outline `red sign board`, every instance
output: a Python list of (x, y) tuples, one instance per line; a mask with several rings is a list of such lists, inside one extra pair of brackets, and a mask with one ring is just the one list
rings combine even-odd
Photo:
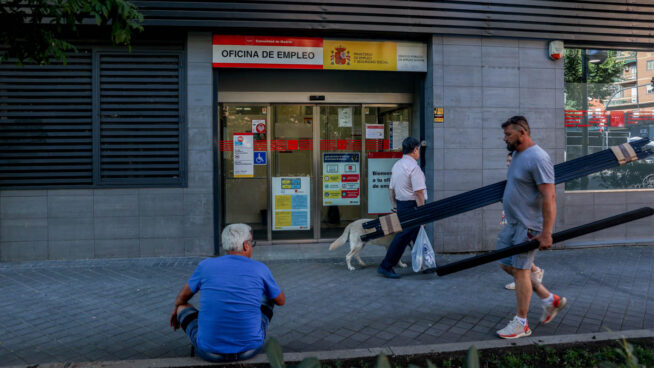
[(341, 182), (358, 182), (359, 180), (359, 175), (357, 174), (342, 174), (341, 178)]
[(610, 126), (613, 127), (624, 127), (625, 125), (625, 112), (623, 111), (610, 111)]

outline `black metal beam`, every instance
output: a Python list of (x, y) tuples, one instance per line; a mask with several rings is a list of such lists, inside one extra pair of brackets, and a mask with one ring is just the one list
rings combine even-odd
[[(423, 206), (404, 211), (399, 211), (397, 215), (402, 229), (407, 229), (453, 216), (495, 203), (502, 199), (506, 181), (503, 181), (427, 204)], [(618, 161), (611, 150), (607, 149), (596, 153), (555, 165), (555, 183), (559, 184), (572, 180), (619, 165)], [(362, 241), (366, 241), (384, 236), (380, 219), (369, 221), (363, 224), (363, 229), (373, 229), (375, 231), (361, 236)], [(649, 139), (645, 138), (628, 143), (635, 150), (638, 160), (651, 155), (654, 151), (647, 146)]]
[[(436, 267), (435, 272), (440, 276), (442, 276), (460, 271), (505, 258), (517, 254), (524, 253), (539, 247), (539, 242), (536, 240), (531, 240), (517, 245), (493, 251), (440, 266)], [(620, 214), (590, 223), (555, 233), (552, 236), (554, 243), (560, 242), (615, 226), (650, 216), (654, 214), (654, 210), (650, 207), (643, 207), (638, 209)]]

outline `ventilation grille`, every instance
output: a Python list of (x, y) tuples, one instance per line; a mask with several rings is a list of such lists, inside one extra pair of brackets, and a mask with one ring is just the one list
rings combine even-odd
[(45, 66), (31, 65), (17, 66), (13, 59), (0, 65), (0, 187), (61, 186), (87, 186), (93, 184), (92, 135), (92, 61), (91, 50), (79, 50), (78, 54), (68, 56), (67, 65), (57, 61)]
[(180, 134), (181, 128), (180, 93), (181, 55), (164, 54), (99, 54), (100, 183), (105, 184), (120, 184), (141, 183), (145, 181), (150, 183), (171, 184), (179, 183), (182, 176), (180, 165)]

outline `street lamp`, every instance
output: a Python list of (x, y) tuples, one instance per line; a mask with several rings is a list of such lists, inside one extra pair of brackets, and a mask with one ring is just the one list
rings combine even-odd
[[(583, 87), (582, 102), (582, 109), (583, 113), (582, 118), (582, 156), (588, 155), (589, 138), (588, 123), (588, 65), (589, 63), (597, 65), (601, 64), (607, 59), (608, 55), (607, 50), (593, 50), (583, 49), (581, 54), (582, 80)], [(586, 189), (588, 182), (588, 177), (583, 177), (581, 180), (581, 184), (582, 188)]]
[(588, 65), (589, 63), (597, 65), (601, 64), (607, 59), (608, 55), (607, 50), (592, 50), (582, 49), (581, 59), (583, 92), (582, 97), (582, 110), (584, 113), (582, 121), (583, 125), (582, 130), (582, 156), (588, 155), (589, 136), (588, 132)]
[(605, 50), (586, 50), (587, 59), (589, 59), (587, 61), (592, 64), (602, 64), (608, 57), (608, 52)]

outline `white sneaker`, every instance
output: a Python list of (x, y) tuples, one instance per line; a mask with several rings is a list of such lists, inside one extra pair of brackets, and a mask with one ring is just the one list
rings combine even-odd
[[(543, 283), (542, 282), (544, 275), (544, 269), (540, 268), (539, 271), (537, 271), (533, 273), (539, 283)], [(505, 285), (505, 289), (510, 290), (515, 290), (515, 282), (511, 282), (511, 283)]]
[(554, 299), (552, 304), (543, 306), (543, 313), (540, 320), (543, 324), (547, 324), (551, 322), (558, 313), (565, 307), (567, 303), (567, 299), (564, 297), (559, 297), (558, 295), (554, 295)]
[(514, 339), (531, 335), (531, 331), (529, 328), (527, 323), (523, 326), (521, 322), (515, 317), (507, 325), (506, 327), (496, 332), (500, 338), (507, 339)]

